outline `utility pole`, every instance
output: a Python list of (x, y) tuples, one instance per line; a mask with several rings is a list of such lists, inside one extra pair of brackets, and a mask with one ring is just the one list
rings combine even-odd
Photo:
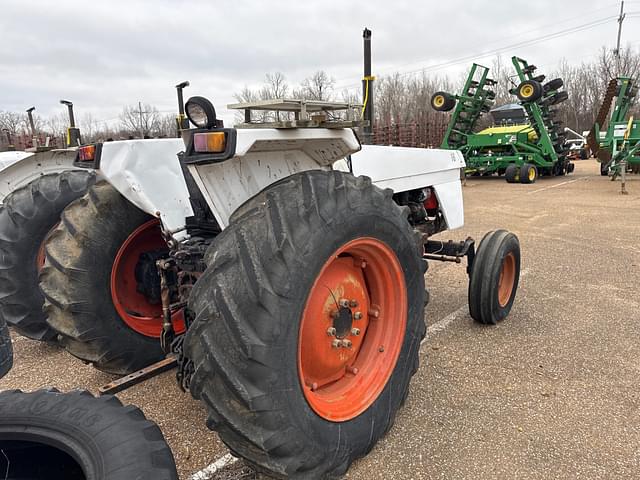
[(620, 51), (621, 33), (623, 21), (627, 15), (624, 12), (624, 1), (621, 1), (620, 13), (618, 19), (617, 18), (618, 25), (617, 40), (616, 49), (614, 50), (614, 54), (616, 58), (616, 67), (617, 71), (616, 73), (618, 77), (621, 73), (620, 56)]
[(144, 132), (142, 116), (148, 112), (142, 110), (141, 102), (139, 100), (139, 120), (140, 138), (143, 139), (144, 137)]
[(363, 102), (362, 119), (368, 121), (368, 125), (363, 128), (364, 136), (363, 140), (365, 144), (373, 144), (374, 99), (374, 90), (373, 85), (375, 78), (371, 74), (371, 37), (372, 33), (369, 29), (365, 28), (363, 32), (364, 50), (364, 75), (362, 80), (363, 94)]

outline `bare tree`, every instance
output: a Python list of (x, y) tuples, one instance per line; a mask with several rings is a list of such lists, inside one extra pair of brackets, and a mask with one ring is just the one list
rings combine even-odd
[(141, 137), (145, 137), (157, 135), (160, 124), (160, 115), (156, 107), (149, 104), (126, 105), (120, 115), (120, 124), (122, 129), (131, 135)]
[(25, 124), (25, 115), (14, 112), (6, 111), (0, 111), (0, 129), (9, 131), (13, 136), (24, 130)]
[(307, 100), (329, 101), (333, 95), (333, 88), (335, 84), (335, 80), (324, 71), (321, 70), (316, 72), (311, 76), (302, 81), (300, 92), (300, 98), (309, 99)]

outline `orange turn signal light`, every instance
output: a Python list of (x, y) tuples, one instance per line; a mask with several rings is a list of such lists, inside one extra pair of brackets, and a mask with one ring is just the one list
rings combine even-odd
[(207, 132), (205, 133), (195, 133), (193, 136), (193, 143), (195, 152), (202, 153), (221, 153), (225, 151), (226, 143), (226, 137), (225, 132)]
[(82, 161), (93, 161), (95, 158), (95, 153), (96, 149), (95, 145), (88, 145), (79, 148), (78, 151), (79, 160)]

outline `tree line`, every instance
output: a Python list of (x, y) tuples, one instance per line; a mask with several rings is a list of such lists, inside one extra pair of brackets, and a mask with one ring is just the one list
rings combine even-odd
[[(565, 125), (578, 132), (589, 130), (593, 125), (607, 85), (611, 78), (622, 76), (637, 78), (640, 73), (640, 52), (630, 47), (622, 48), (619, 57), (603, 47), (594, 59), (577, 63), (564, 59), (555, 70), (547, 71), (542, 64), (536, 73), (546, 75), (546, 79), (562, 78), (569, 98), (557, 107), (558, 115)], [(459, 92), (467, 76), (466, 72), (455, 77), (425, 73), (408, 75), (399, 72), (381, 77), (375, 82), (375, 121), (377, 125), (425, 124), (441, 113), (434, 112), (430, 106), (430, 99), (434, 92), (441, 90), (453, 93)], [(175, 137), (177, 133), (174, 113), (162, 114), (155, 106), (135, 104), (123, 107), (116, 123), (99, 122), (91, 113), (84, 113), (77, 122), (84, 142), (114, 139), (149, 137)], [(336, 81), (329, 73), (319, 70), (295, 85), (290, 84), (283, 72), (266, 73), (263, 84), (256, 88), (246, 87), (233, 95), (238, 102), (249, 102), (278, 98), (299, 98), (313, 100), (338, 101), (354, 104), (362, 103), (361, 92), (336, 88)], [(498, 82), (495, 87), (496, 105), (515, 102), (517, 98), (508, 91), (516, 85), (515, 72), (509, 59), (495, 57), (490, 64), (490, 76)], [(0, 149), (6, 148), (10, 136), (28, 138), (32, 135), (25, 113), (0, 111)], [(39, 137), (49, 136), (56, 146), (63, 146), (69, 119), (65, 112), (46, 117), (34, 114), (35, 127)], [(258, 114), (258, 121), (281, 119), (282, 114), (266, 112)], [(640, 109), (636, 106), (631, 113), (638, 115)], [(242, 114), (238, 113), (237, 121), (242, 121)]]

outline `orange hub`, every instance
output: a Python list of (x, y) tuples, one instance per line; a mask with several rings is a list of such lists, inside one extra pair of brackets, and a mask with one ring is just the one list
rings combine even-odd
[[(140, 226), (127, 238), (118, 251), (112, 267), (110, 285), (112, 300), (118, 314), (127, 325), (135, 331), (146, 336), (159, 338), (162, 331), (162, 304), (151, 304), (146, 296), (138, 292), (135, 274), (135, 269), (142, 253), (166, 248), (166, 244), (161, 234), (159, 220), (153, 219)], [(174, 329), (178, 334), (185, 331), (183, 311), (181, 310), (173, 314), (172, 318)]]
[(498, 285), (498, 300), (500, 307), (505, 307), (511, 297), (515, 281), (516, 263), (513, 253), (509, 253), (504, 259), (501, 269)]
[(300, 327), (298, 349), (298, 370), (304, 394), (311, 408), (324, 419), (339, 422), (354, 418), (366, 410), (378, 397), (387, 383), (396, 365), (405, 335), (407, 311), (407, 294), (403, 270), (393, 250), (380, 240), (366, 237), (350, 241), (335, 252), (323, 266), (309, 294), (303, 313)]
[(36, 272), (40, 273), (45, 264), (46, 258), (46, 253), (45, 244), (47, 239), (50, 234), (59, 224), (58, 221), (47, 233), (44, 238), (40, 245), (36, 255)]

